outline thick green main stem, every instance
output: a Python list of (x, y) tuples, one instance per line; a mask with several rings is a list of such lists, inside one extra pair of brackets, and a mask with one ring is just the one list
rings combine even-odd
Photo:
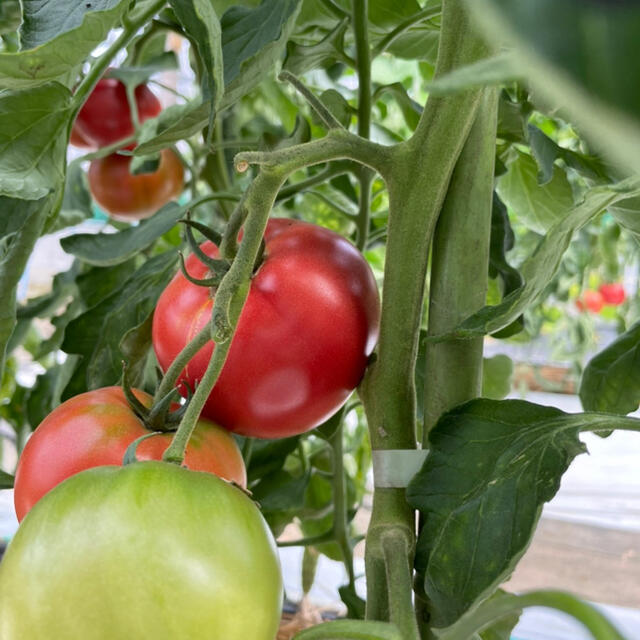
[[(486, 89), (478, 114), (454, 171), (445, 203), (438, 221), (433, 242), (430, 290), (428, 335), (438, 335), (450, 332), (465, 318), (484, 306), (487, 292), (497, 113), (497, 90)], [(427, 344), (426, 357), (424, 399), (424, 424), (423, 441), (427, 441), (428, 433), (442, 414), (455, 406), (480, 395), (482, 386), (482, 365), (483, 337), (470, 340), (454, 340)], [(438, 384), (432, 384), (437, 376)]]
[[(497, 115), (497, 90), (486, 89), (477, 116), (461, 154), (451, 179), (448, 192), (435, 231), (432, 249), (428, 335), (438, 335), (453, 330), (461, 320), (481, 308), (485, 303), (488, 280), (488, 268), (495, 155), (495, 142)], [(429, 432), (443, 413), (455, 406), (480, 395), (482, 387), (483, 337), (470, 340), (453, 340), (427, 345), (425, 373), (424, 402), (423, 444), (427, 442)], [(424, 636), (428, 637), (429, 606), (419, 587), (416, 594), (418, 620)]]
[(403, 640), (421, 640), (412, 601), (412, 567), (410, 562), (412, 558), (411, 551), (408, 547), (406, 538), (392, 531), (382, 536), (382, 544), (388, 589), (389, 609), (390, 622), (396, 625), (402, 634)]
[[(429, 99), (412, 139), (393, 149), (390, 173), (385, 176), (389, 191), (390, 209), (380, 334), (377, 357), (369, 368), (361, 387), (361, 394), (368, 420), (372, 446), (375, 450), (416, 448), (416, 412), (414, 374), (429, 250), (437, 218), (446, 195), (451, 176), (476, 114), (481, 95), (481, 91), (469, 91), (455, 96)], [(415, 529), (414, 512), (407, 506), (403, 489), (376, 488), (365, 557), (371, 605), (367, 611), (367, 618), (384, 619), (383, 599), (378, 592), (388, 586), (380, 583), (381, 535), (390, 528), (401, 529), (413, 538)], [(484, 45), (471, 30), (462, 0), (448, 0), (444, 5), (436, 75), (440, 75), (481, 58), (485, 53)]]

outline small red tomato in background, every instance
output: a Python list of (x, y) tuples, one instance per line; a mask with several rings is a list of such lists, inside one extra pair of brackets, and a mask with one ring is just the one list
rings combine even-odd
[(181, 161), (172, 150), (166, 149), (161, 152), (159, 166), (155, 172), (132, 175), (130, 171), (131, 157), (118, 154), (114, 154), (91, 161), (88, 173), (89, 188), (93, 197), (100, 206), (114, 218), (126, 221), (143, 219), (151, 216), (160, 208), (181, 193), (184, 183), (184, 171)]
[(575, 303), (577, 308), (581, 311), (589, 310), (594, 313), (599, 313), (604, 306), (605, 302), (602, 295), (599, 291), (591, 290), (587, 290), (583, 293), (582, 297), (577, 299)]
[(625, 291), (623, 285), (620, 283), (610, 283), (608, 284), (603, 284), (599, 287), (599, 291), (602, 296), (604, 303), (615, 306), (621, 305), (625, 301), (626, 297)]
[[(246, 435), (264, 438), (286, 437), (306, 431), (320, 424), (341, 406), (361, 380), (378, 336), (379, 300), (376, 283), (369, 265), (353, 245), (340, 235), (317, 225), (286, 219), (271, 219), (266, 228), (264, 259), (253, 278), (248, 296), (225, 364), (201, 414), (233, 431)], [(210, 320), (213, 302), (210, 289), (191, 283), (179, 272), (160, 296), (153, 319), (153, 345), (161, 367), (166, 370), (179, 352)], [(181, 378), (193, 387), (202, 377), (211, 357), (214, 343), (209, 343), (189, 362)], [(197, 279), (207, 276), (207, 267), (192, 254), (186, 261), (187, 271)], [(202, 245), (203, 251), (213, 257), (219, 255), (216, 246), (209, 242)]]
[[(78, 395), (64, 402), (47, 416), (29, 439), (19, 459), (16, 472), (14, 499), (17, 516), (20, 521), (39, 499), (51, 489), (70, 476), (89, 468), (106, 465), (121, 465), (126, 449), (135, 439), (150, 433), (130, 407), (120, 387), (107, 387)], [(236, 442), (228, 431), (206, 420), (200, 420), (188, 445), (184, 463), (190, 470), (210, 472), (246, 488), (246, 469)], [(163, 433), (146, 439), (139, 444), (136, 452), (138, 460), (160, 460), (171, 441), (173, 433)], [(151, 403), (151, 397), (142, 391), (134, 390), (136, 397), (148, 407)]]
[[(133, 134), (134, 128), (129, 105), (127, 98), (125, 85), (118, 79), (105, 77), (98, 82), (78, 114), (75, 125), (80, 135), (89, 143), (99, 148), (112, 144)], [(134, 92), (140, 123), (159, 114), (162, 109), (160, 102), (146, 85), (139, 85)]]

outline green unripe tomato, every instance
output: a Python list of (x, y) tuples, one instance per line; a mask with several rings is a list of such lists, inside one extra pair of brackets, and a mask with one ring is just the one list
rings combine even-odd
[(257, 506), (239, 489), (209, 473), (191, 471), (164, 462), (141, 462), (124, 467), (100, 466), (70, 477), (40, 500), (23, 521), (0, 566), (0, 639), (5, 640), (273, 640), (277, 631), (282, 603), (282, 582), (275, 542)]

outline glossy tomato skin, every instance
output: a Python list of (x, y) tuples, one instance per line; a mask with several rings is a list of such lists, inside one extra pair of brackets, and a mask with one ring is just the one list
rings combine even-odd
[(127, 221), (143, 219), (151, 216), (159, 209), (181, 193), (184, 183), (184, 171), (180, 160), (172, 150), (166, 149), (161, 152), (159, 166), (155, 172), (132, 175), (130, 171), (131, 157), (117, 154), (113, 154), (92, 161), (89, 168), (88, 177), (90, 192), (100, 207), (116, 219)]
[[(16, 471), (14, 499), (18, 519), (22, 520), (38, 500), (66, 478), (86, 469), (103, 465), (121, 465), (127, 447), (136, 439), (149, 433), (130, 408), (121, 387), (107, 387), (78, 395), (64, 402), (45, 418), (28, 441), (20, 457)], [(200, 420), (188, 445), (184, 463), (189, 469), (211, 472), (246, 488), (246, 470), (241, 454), (232, 436), (225, 430), (205, 420)], [(160, 460), (171, 440), (173, 434), (167, 433), (148, 438), (140, 443), (137, 449), (137, 457), (141, 460)], [(151, 402), (151, 396), (136, 390), (135, 395), (148, 407)]]
[(620, 283), (611, 283), (607, 284), (603, 284), (599, 287), (599, 291), (603, 299), (605, 304), (616, 306), (623, 304), (626, 298), (626, 294), (623, 285)]
[(277, 631), (282, 603), (282, 581), (274, 539), (254, 502), (239, 489), (211, 474), (191, 471), (163, 462), (143, 462), (121, 467), (99, 467), (74, 475), (45, 496), (24, 519), (0, 566), (0, 637), (4, 640), (213, 640), (273, 640)]
[[(264, 438), (285, 437), (306, 431), (318, 425), (338, 409), (361, 380), (378, 335), (379, 299), (373, 274), (361, 254), (343, 237), (317, 225), (285, 219), (271, 219), (265, 235), (265, 257), (253, 280), (226, 363), (203, 411), (203, 415), (229, 429), (245, 435)], [(179, 272), (161, 295), (153, 319), (153, 345), (161, 367), (167, 368), (182, 348), (203, 328), (210, 317), (213, 302), (209, 289), (191, 284)], [(211, 342), (192, 359), (181, 378), (191, 385), (202, 378), (213, 349)], [(187, 259), (187, 269), (195, 277), (204, 277), (208, 269), (193, 255)], [(217, 256), (217, 250), (211, 242), (201, 246), (208, 255)]]
[[(82, 136), (87, 142), (97, 147), (102, 147), (110, 145), (133, 134), (134, 128), (126, 93), (125, 85), (118, 79), (105, 77), (99, 81), (78, 114), (75, 125)], [(134, 91), (140, 122), (158, 115), (162, 109), (160, 102), (146, 85), (139, 85)]]

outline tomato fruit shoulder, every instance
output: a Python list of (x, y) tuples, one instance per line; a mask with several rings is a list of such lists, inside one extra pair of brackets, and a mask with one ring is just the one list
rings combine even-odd
[[(14, 499), (18, 519), (22, 520), (32, 507), (49, 491), (70, 476), (89, 468), (105, 465), (121, 465), (127, 447), (136, 439), (150, 433), (130, 408), (121, 387), (107, 387), (78, 395), (66, 401), (49, 414), (29, 439), (20, 457), (16, 471)], [(200, 420), (188, 445), (185, 457), (185, 465), (192, 470), (206, 471), (220, 476), (241, 486), (246, 487), (246, 469), (239, 449), (230, 433), (207, 420)], [(160, 460), (171, 440), (172, 432), (150, 437), (141, 442), (136, 450), (139, 460)], [(151, 397), (136, 389), (135, 394), (143, 404), (150, 405)]]

